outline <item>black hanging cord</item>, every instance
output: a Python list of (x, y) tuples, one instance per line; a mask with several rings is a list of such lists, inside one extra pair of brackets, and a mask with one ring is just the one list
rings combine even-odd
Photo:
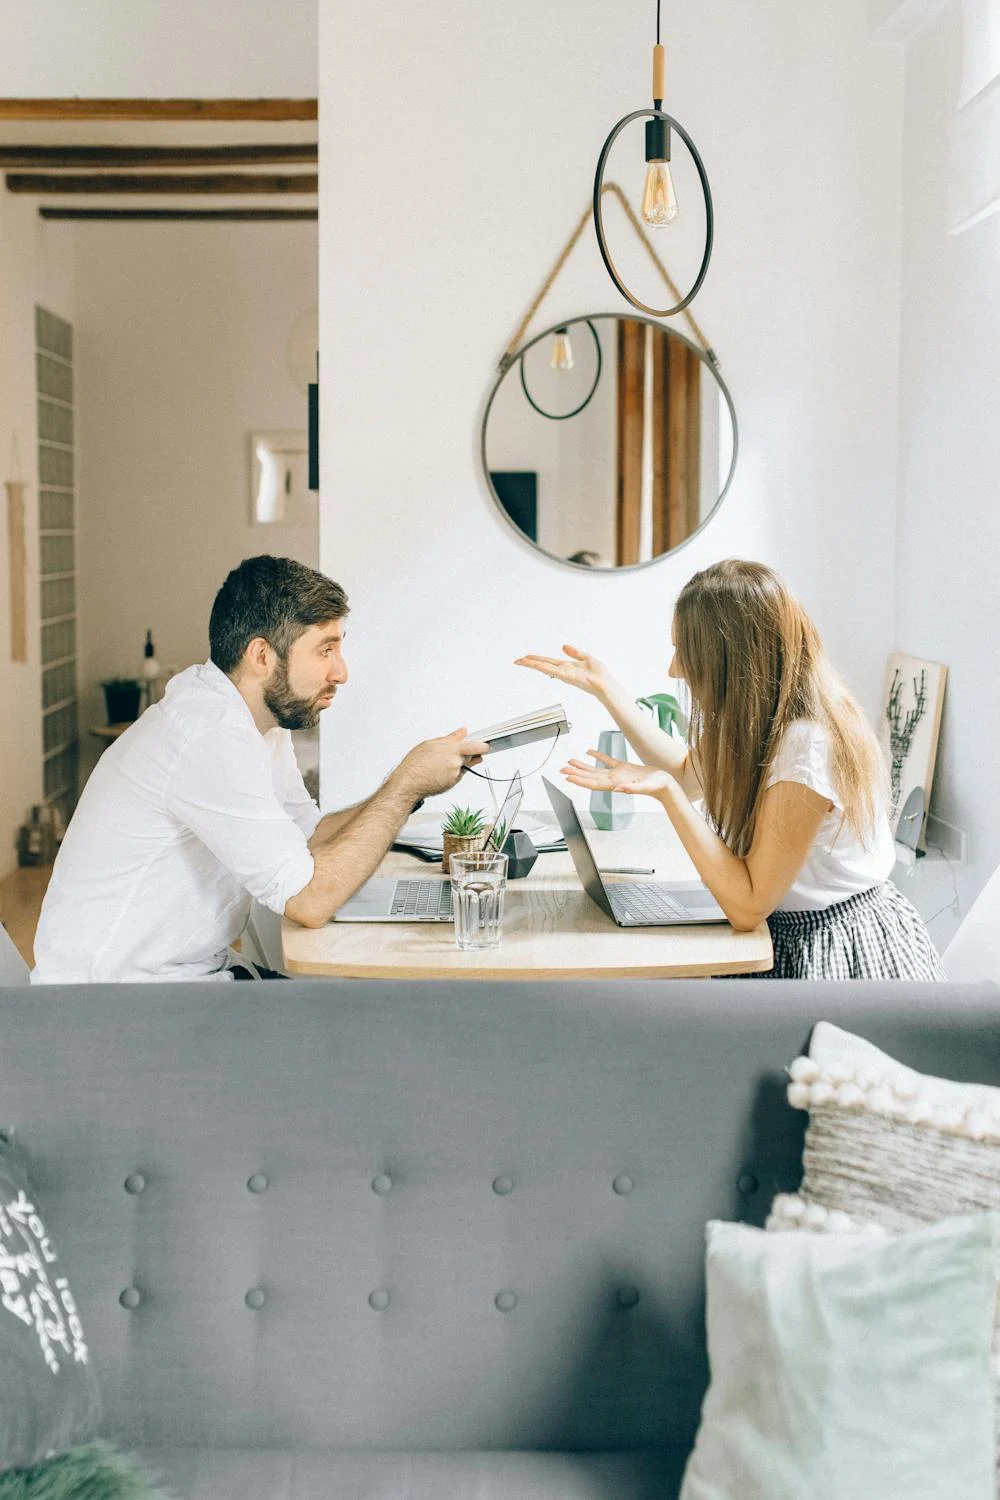
[(659, 47), (661, 39), (660, 21), (661, 5), (661, 0), (657, 0), (656, 15), (656, 43)]
[[(558, 727), (549, 750), (541, 763), (531, 771), (527, 773), (519, 772), (523, 780), (540, 772), (546, 765), (551, 757), (557, 743), (564, 731)], [(480, 772), (471, 767), (466, 767), (463, 774), (469, 774), (492, 783), (509, 782), (510, 777), (493, 777), (485, 773)]]

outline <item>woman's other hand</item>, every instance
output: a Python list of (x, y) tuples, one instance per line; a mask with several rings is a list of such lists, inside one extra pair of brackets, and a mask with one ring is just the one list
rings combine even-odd
[(575, 759), (562, 768), (561, 774), (572, 784), (591, 790), (627, 793), (631, 795), (644, 795), (656, 798), (668, 787), (673, 779), (668, 772), (659, 768), (636, 764), (611, 758), (593, 749), (586, 752), (600, 763), (597, 767)]
[(562, 649), (564, 653), (563, 657), (557, 658), (531, 654), (516, 659), (515, 663), (577, 688), (596, 697), (603, 697), (613, 682), (604, 664), (595, 657), (588, 655), (571, 645), (565, 644)]

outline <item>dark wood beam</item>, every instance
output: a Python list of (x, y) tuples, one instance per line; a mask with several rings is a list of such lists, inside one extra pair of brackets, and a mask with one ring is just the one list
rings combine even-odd
[(95, 209), (52, 207), (41, 206), (39, 210), (40, 217), (49, 220), (127, 222), (161, 222), (165, 221), (212, 222), (255, 222), (316, 221), (319, 215), (316, 208), (272, 209), (237, 208), (231, 209)]
[(0, 98), (0, 119), (148, 120), (199, 121), (259, 121), (316, 120), (318, 115), (317, 99), (266, 98), (262, 99), (103, 99), (73, 98)]
[(7, 189), (13, 193), (57, 195), (96, 194), (202, 195), (211, 194), (240, 195), (279, 194), (315, 194), (318, 190), (318, 176), (314, 174), (217, 173), (193, 174), (134, 174), (128, 173), (84, 174), (10, 173), (5, 178)]
[(290, 144), (198, 146), (76, 146), (54, 145), (0, 145), (0, 168), (25, 170), (36, 169), (55, 169), (155, 167), (179, 167), (314, 163), (318, 161), (318, 146), (314, 141)]

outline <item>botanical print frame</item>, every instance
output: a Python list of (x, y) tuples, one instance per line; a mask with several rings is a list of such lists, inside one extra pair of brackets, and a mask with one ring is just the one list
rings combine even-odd
[[(895, 833), (900, 813), (914, 787), (923, 788), (925, 812), (929, 804), (939, 736), (947, 671), (943, 664), (894, 652), (889, 656), (879, 730), (879, 736), (890, 770), (890, 821)], [(924, 835), (921, 829), (920, 847), (924, 847)]]

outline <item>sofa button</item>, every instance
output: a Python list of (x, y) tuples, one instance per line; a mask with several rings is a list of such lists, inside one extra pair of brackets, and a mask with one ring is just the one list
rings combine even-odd
[(266, 1301), (266, 1294), (263, 1288), (255, 1287), (247, 1291), (244, 1301), (247, 1307), (253, 1310), (258, 1310), (262, 1308)]
[(508, 1176), (500, 1175), (493, 1180), (492, 1186), (494, 1193), (500, 1196), (505, 1196), (510, 1194), (513, 1190), (514, 1184), (512, 1179)]
[(259, 1195), (265, 1192), (269, 1185), (269, 1180), (265, 1174), (261, 1173), (254, 1173), (249, 1178), (247, 1182), (247, 1187), (250, 1193)]
[(383, 1196), (387, 1195), (391, 1190), (393, 1186), (392, 1178), (387, 1174), (379, 1174), (372, 1179), (371, 1186), (372, 1190), (376, 1195)]
[(390, 1304), (391, 1299), (390, 1294), (387, 1290), (381, 1289), (372, 1292), (369, 1296), (368, 1301), (369, 1305), (373, 1310), (380, 1311), (387, 1309)]
[(737, 1189), (740, 1195), (744, 1197), (749, 1197), (754, 1195), (760, 1186), (757, 1178), (751, 1173), (745, 1172), (738, 1178)]
[(626, 1196), (632, 1192), (634, 1184), (631, 1178), (626, 1175), (620, 1175), (614, 1179), (612, 1186), (615, 1193), (621, 1196)]
[(618, 1294), (618, 1304), (624, 1309), (630, 1309), (635, 1307), (640, 1301), (640, 1294), (637, 1288), (631, 1287), (623, 1287)]
[(516, 1307), (517, 1301), (516, 1295), (512, 1291), (506, 1290), (498, 1293), (494, 1299), (495, 1307), (500, 1311), (504, 1313), (510, 1312)]
[(135, 1310), (140, 1304), (141, 1300), (141, 1295), (137, 1288), (130, 1287), (123, 1290), (118, 1299), (121, 1306), (128, 1310)]
[(146, 1186), (146, 1178), (142, 1173), (136, 1172), (131, 1174), (125, 1179), (124, 1186), (125, 1191), (131, 1195), (138, 1195), (142, 1193)]

